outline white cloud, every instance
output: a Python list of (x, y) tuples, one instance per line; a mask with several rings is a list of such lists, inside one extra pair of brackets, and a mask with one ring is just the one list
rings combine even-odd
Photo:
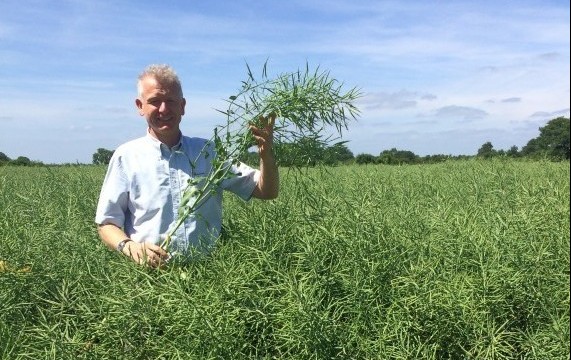
[(503, 103), (518, 103), (522, 101), (523, 100), (519, 97), (509, 97), (511, 98), (507, 98), (500, 100)]
[(567, 109), (563, 109), (550, 112), (543, 111), (539, 111), (534, 113), (529, 116), (533, 118), (538, 118), (549, 119), (559, 117), (569, 117), (570, 110), (568, 107)]
[(368, 93), (361, 98), (357, 103), (367, 110), (380, 109), (390, 109), (397, 110), (417, 107), (418, 101), (426, 100), (430, 101), (436, 99), (436, 96), (432, 94), (418, 94), (420, 93), (406, 90), (401, 90), (392, 93), (382, 92), (378, 92)]

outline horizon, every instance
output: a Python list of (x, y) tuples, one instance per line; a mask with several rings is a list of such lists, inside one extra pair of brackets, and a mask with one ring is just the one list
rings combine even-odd
[[(478, 156), (477, 151), (473, 154), (451, 154), (437, 153), (420, 155), (413, 152), (415, 156), (422, 158), (436, 156), (441, 156), (455, 158), (469, 158)], [(31, 159), (27, 158), (33, 163), (37, 163), (42, 165), (55, 166), (61, 165), (65, 166), (70, 165), (93, 165), (93, 160), (88, 162), (69, 162), (49, 163), (45, 163), (39, 160)], [(392, 148), (383, 149), (375, 153), (354, 153), (347, 144), (343, 142), (343, 145), (349, 149), (353, 155), (353, 158), (356, 158), (360, 155), (364, 155), (368, 156), (371, 155), (376, 157), (380, 156), (383, 152), (395, 150), (400, 151), (411, 151), (407, 149)], [(506, 148), (498, 148), (492, 144), (494, 151), (502, 151), (506, 152), (515, 146), (516, 146), (518, 151), (521, 151), (523, 146), (519, 148), (516, 144)], [(116, 149), (97, 148), (93, 153), (92, 156), (96, 154), (101, 149), (114, 152)], [(20, 156), (15, 156), (14, 158), (10, 158), (11, 161), (17, 160)], [(257, 150), (250, 150), (249, 153), (257, 153)], [(336, 144), (334, 143), (328, 145), (328, 147)], [(489, 142), (481, 143), (482, 146)], [(546, 124), (550, 122), (550, 120), (546, 122)], [(477, 150), (478, 150), (482, 147), (480, 146)], [(1, 150), (0, 153), (4, 153)], [(538, 135), (539, 137), (539, 130)]]

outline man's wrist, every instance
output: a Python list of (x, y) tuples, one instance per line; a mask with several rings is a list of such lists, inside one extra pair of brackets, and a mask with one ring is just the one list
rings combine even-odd
[(124, 250), (126, 246), (128, 243), (134, 241), (129, 238), (127, 238), (119, 242), (116, 248), (118, 252), (124, 253)]
[(260, 154), (260, 160), (265, 163), (270, 164), (276, 163), (275, 157), (273, 151), (270, 151), (263, 154)]

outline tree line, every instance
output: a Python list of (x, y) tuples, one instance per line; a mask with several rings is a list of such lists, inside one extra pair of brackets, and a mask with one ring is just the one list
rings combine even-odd
[[(490, 141), (485, 142), (478, 150), (475, 157), (487, 159), (496, 157), (544, 159), (548, 159), (556, 161), (570, 160), (570, 118), (559, 117), (549, 121), (545, 126), (539, 128), (540, 133), (538, 137), (531, 139), (521, 150), (515, 145), (506, 150), (501, 149), (496, 150)], [(421, 157), (410, 151), (393, 149), (382, 151), (377, 157), (370, 154), (360, 154), (356, 156), (355, 162), (359, 164), (381, 163), (382, 164), (401, 164), (430, 163), (439, 162), (452, 159), (461, 159), (472, 158), (475, 156), (460, 155), (456, 156), (448, 155), (430, 155)]]
[[(392, 165), (434, 163), (450, 160), (466, 159), (475, 157), (486, 159), (497, 157), (542, 159), (549, 159), (555, 161), (570, 160), (570, 118), (558, 117), (551, 120), (544, 126), (539, 128), (540, 133), (538, 137), (531, 139), (521, 150), (515, 145), (506, 150), (500, 149), (495, 149), (492, 143), (487, 141), (479, 148), (476, 155), (459, 155), (455, 156), (442, 154), (419, 156), (408, 150), (399, 150), (395, 148), (384, 150), (378, 155), (362, 153), (355, 156), (349, 149), (344, 140), (329, 146), (317, 138), (307, 137), (288, 143), (279, 143), (275, 145), (275, 150), (280, 166), (301, 166), (332, 165), (355, 163), (360, 164), (387, 164)], [(16, 165), (25, 166), (44, 165), (41, 161), (31, 161), (28, 157), (21, 156), (13, 160), (0, 151), (0, 165)], [(112, 150), (100, 148), (92, 155), (92, 164), (99, 165), (104, 165), (108, 164), (113, 154)], [(250, 152), (239, 160), (254, 166), (260, 161), (256, 152)]]

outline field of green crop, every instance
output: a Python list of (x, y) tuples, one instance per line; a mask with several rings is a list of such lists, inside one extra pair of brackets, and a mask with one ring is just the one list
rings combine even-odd
[(182, 267), (170, 267), (159, 271), (143, 268), (108, 250), (98, 239), (93, 221), (96, 203), (105, 168), (90, 166), (33, 168), (0, 166), (0, 358), (5, 359), (483, 359), (569, 359), (570, 214), (569, 163), (492, 161), (461, 161), (419, 166), (347, 166), (301, 172), (282, 170), (282, 191), (277, 201), (244, 203), (230, 196), (226, 200), (224, 221), (226, 232), (214, 253)]

